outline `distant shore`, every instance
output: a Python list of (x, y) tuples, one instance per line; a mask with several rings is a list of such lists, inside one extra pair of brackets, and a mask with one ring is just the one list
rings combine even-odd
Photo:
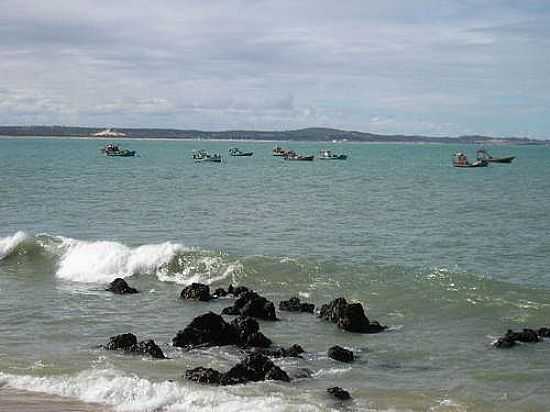
[(132, 139), (163, 140), (218, 141), (259, 142), (314, 142), (327, 144), (332, 143), (359, 143), (440, 144), (504, 144), (527, 145), (550, 145), (550, 140), (542, 140), (523, 137), (497, 137), (474, 135), (451, 137), (436, 137), (416, 135), (383, 135), (363, 132), (342, 130), (326, 128), (312, 128), (282, 131), (256, 131), (246, 130), (212, 131), (164, 129), (118, 128), (112, 130), (121, 135), (110, 135), (92, 136), (106, 131), (102, 128), (57, 126), (0, 126), (0, 136), (9, 137), (37, 137), (75, 138), (105, 140)]

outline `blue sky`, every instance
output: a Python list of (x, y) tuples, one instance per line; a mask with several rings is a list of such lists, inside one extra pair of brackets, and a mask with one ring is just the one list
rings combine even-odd
[(321, 126), (380, 133), (422, 134), (435, 136), (477, 134), (550, 138), (550, 0), (488, 0), (298, 1), (226, 0), (222, 1), (68, 0), (29, 1), (0, 0), (0, 125), (57, 124), (105, 127), (157, 127), (212, 130), (243, 129), (279, 130)]

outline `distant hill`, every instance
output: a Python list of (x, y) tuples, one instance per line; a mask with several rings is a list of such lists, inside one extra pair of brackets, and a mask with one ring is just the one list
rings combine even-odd
[[(115, 130), (127, 134), (127, 138), (160, 138), (191, 139), (244, 140), (325, 142), (338, 141), (361, 142), (396, 143), (441, 143), (464, 144), (526, 144), (543, 145), (549, 143), (545, 141), (521, 137), (495, 137), (475, 135), (452, 137), (433, 137), (418, 135), (383, 135), (363, 132), (342, 130), (326, 128), (308, 128), (296, 130), (280, 131), (262, 131), (246, 130), (212, 131), (167, 129), (118, 128)], [(105, 128), (58, 126), (0, 126), (0, 135), (9, 136), (25, 136), (48, 137), (56, 136), (79, 137), (90, 137), (94, 133), (100, 132)]]

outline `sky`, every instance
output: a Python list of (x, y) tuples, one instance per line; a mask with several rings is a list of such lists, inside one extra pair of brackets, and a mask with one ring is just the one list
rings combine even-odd
[(476, 134), (550, 139), (550, 0), (350, 0), (346, 1), (304, 0), (114, 0), (0, 0), (0, 125), (61, 125), (101, 127), (139, 127), (214, 130), (254, 129), (259, 130), (285, 130), (309, 127), (326, 127), (386, 134), (419, 134), (437, 136)]

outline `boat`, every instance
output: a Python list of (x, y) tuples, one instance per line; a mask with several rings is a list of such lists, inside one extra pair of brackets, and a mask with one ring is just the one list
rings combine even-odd
[(515, 158), (515, 156), (499, 157), (494, 157), (489, 154), (486, 149), (480, 148), (482, 149), (477, 150), (477, 159), (486, 161), (490, 163), (511, 163)]
[(212, 162), (219, 163), (223, 160), (222, 159), (221, 155), (217, 153), (215, 154), (210, 154), (204, 150), (196, 150), (198, 151), (194, 151), (192, 157), (195, 162)]
[(252, 156), (253, 154), (253, 152), (242, 152), (238, 147), (234, 147), (228, 150), (231, 156), (244, 157)]
[(125, 149), (120, 148), (118, 145), (114, 144), (106, 144), (101, 150), (101, 152), (108, 156), (123, 157), (131, 157), (135, 156), (136, 152), (131, 150)]
[(315, 160), (313, 155), (308, 156), (300, 155), (296, 154), (293, 150), (288, 150), (284, 156), (284, 160), (295, 161), (311, 161)]
[(273, 148), (272, 152), (273, 156), (276, 156), (283, 157), (287, 154), (288, 150), (278, 146), (277, 146)]
[(465, 154), (461, 152), (459, 152), (454, 154), (453, 165), (454, 167), (463, 168), (486, 167), (488, 166), (488, 162), (484, 160), (478, 160), (471, 163), (470, 162)]
[(347, 155), (343, 154), (335, 154), (333, 153), (329, 150), (321, 150), (320, 153), (319, 159), (324, 160), (345, 160), (347, 159)]

